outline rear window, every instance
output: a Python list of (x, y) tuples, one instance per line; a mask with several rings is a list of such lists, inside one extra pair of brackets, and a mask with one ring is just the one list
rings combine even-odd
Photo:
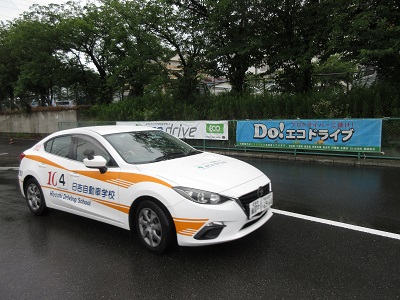
[(45, 151), (46, 151), (55, 155), (68, 158), (68, 156), (70, 152), (71, 140), (71, 136), (61, 136), (52, 139), (45, 143)]

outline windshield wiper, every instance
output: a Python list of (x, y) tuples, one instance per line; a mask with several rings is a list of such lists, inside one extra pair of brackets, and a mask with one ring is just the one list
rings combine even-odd
[(155, 162), (167, 160), (182, 157), (189, 156), (197, 154), (202, 153), (202, 151), (194, 149), (186, 153), (182, 152), (175, 152), (164, 154), (164, 155), (157, 158), (153, 161)]
[(155, 159), (154, 162), (156, 162), (166, 160), (182, 157), (186, 156), (186, 154), (181, 152), (175, 152), (171, 153), (168, 153)]
[(195, 150), (192, 150), (187, 153), (186, 152), (186, 156), (188, 156), (202, 153), (202, 151), (194, 149)]

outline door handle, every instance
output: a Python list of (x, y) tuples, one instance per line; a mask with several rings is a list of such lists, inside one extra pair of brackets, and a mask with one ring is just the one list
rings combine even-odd
[(47, 165), (44, 163), (39, 163), (39, 167), (42, 168), (46, 168)]
[(78, 178), (80, 175), (78, 173), (72, 172), (70, 173), (71, 177)]

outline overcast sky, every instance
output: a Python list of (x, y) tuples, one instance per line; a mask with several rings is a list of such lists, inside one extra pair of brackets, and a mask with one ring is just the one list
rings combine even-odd
[(7, 22), (5, 21), (10, 21), (20, 16), (24, 11), (28, 11), (30, 6), (36, 4), (43, 5), (47, 5), (51, 3), (60, 4), (68, 2), (68, 0), (0, 0), (0, 21)]

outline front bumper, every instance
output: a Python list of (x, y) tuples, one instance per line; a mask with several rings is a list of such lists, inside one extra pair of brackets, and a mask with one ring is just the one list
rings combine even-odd
[(172, 213), (177, 235), (177, 241), (180, 246), (198, 246), (215, 244), (235, 240), (245, 236), (261, 227), (272, 217), (272, 212), (270, 206), (264, 211), (250, 219), (241, 206), (236, 201), (231, 201), (218, 205), (205, 205), (187, 201), (182, 201), (173, 207)]

